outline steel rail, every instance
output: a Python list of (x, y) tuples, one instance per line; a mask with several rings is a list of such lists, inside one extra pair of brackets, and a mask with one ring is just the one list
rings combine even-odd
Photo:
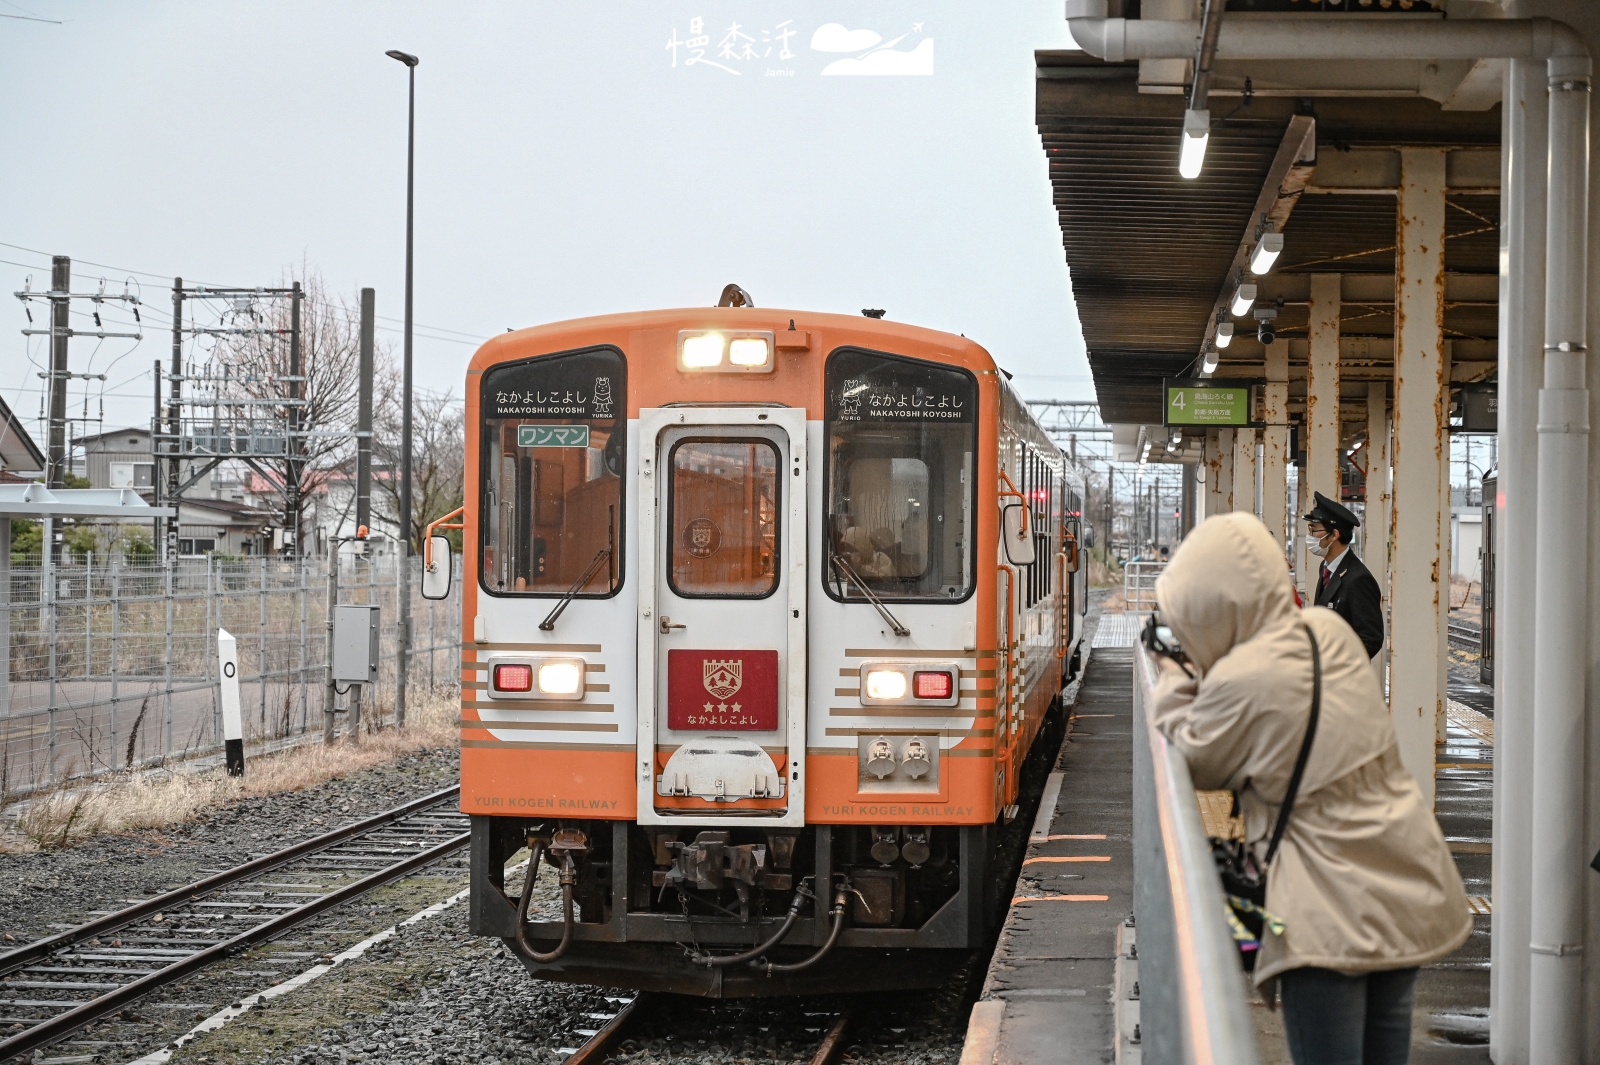
[(565, 1058), (563, 1065), (587, 1065), (604, 1061), (606, 1053), (620, 1040), (625, 1030), (631, 1025), (634, 1015), (641, 1003), (652, 997), (646, 992), (638, 992), (632, 1000), (627, 1003), (591, 1037), (572, 1054)]
[(74, 928), (0, 954), (0, 976), (82, 940), (93, 938), (274, 868), (314, 852), (409, 816), (460, 794), (458, 784), (321, 835), (145, 901), (85, 923)]
[[(176, 981), (248, 947), (277, 937), (307, 920), (461, 850), (470, 843), (470, 832), (462, 832), (288, 911), (59, 1014), (43, 1019), (0, 1043), (0, 1060), (41, 1048), (91, 1022), (119, 1010), (161, 986)], [(151, 905), (157, 902), (183, 904), (226, 885), (266, 871), (446, 801), (460, 789), (452, 787), (244, 865), (54, 937), (57, 950), (82, 940), (91, 925), (103, 934), (139, 919), (125, 916), (136, 911), (140, 917), (161, 911)], [(21, 948), (8, 954), (8, 958), (30, 948)], [(31, 954), (29, 961), (49, 955)]]
[(853, 1018), (850, 1010), (845, 1010), (840, 1015), (822, 1041), (810, 1060), (810, 1065), (836, 1065), (849, 1043), (845, 1038)]

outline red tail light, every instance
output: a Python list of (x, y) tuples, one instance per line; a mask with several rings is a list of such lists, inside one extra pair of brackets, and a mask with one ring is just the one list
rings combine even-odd
[(915, 697), (921, 699), (949, 699), (953, 691), (953, 678), (951, 673), (942, 671), (924, 671), (914, 673), (913, 685)]
[(506, 692), (531, 692), (533, 684), (533, 673), (532, 666), (527, 664), (499, 664), (494, 667), (493, 676), (493, 683), (496, 690)]

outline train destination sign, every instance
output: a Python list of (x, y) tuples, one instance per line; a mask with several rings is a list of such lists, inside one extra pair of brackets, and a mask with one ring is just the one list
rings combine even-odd
[[(626, 366), (620, 354), (608, 347), (534, 358), (493, 368), (484, 375), (482, 389), (482, 415), (486, 418), (551, 419), (568, 424), (557, 428), (577, 428), (569, 423), (581, 419), (603, 421), (625, 417)], [(530, 444), (523, 442), (519, 431), (520, 446), (586, 446), (578, 443), (552, 443)]]
[(586, 424), (572, 425), (524, 425), (517, 426), (519, 447), (528, 448), (548, 447), (559, 448), (588, 448), (590, 441), (590, 426)]
[(1164, 383), (1164, 424), (1171, 426), (1246, 426), (1250, 424), (1250, 382), (1222, 384), (1211, 381), (1197, 381), (1166, 379)]

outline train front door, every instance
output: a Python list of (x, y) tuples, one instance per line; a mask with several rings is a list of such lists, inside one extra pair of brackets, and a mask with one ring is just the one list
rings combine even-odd
[(639, 701), (639, 820), (646, 824), (711, 818), (720, 824), (801, 824), (805, 741), (806, 497), (804, 411), (776, 407), (692, 408), (641, 410)]

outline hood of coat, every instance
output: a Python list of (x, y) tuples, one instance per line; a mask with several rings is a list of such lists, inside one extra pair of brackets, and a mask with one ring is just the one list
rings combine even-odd
[(1294, 603), (1285, 557), (1264, 524), (1254, 515), (1236, 512), (1209, 517), (1185, 537), (1155, 585), (1161, 617), (1173, 630), (1187, 656), (1203, 671), (1207, 671), (1233, 648), (1272, 628), (1292, 623), (1299, 613)]

